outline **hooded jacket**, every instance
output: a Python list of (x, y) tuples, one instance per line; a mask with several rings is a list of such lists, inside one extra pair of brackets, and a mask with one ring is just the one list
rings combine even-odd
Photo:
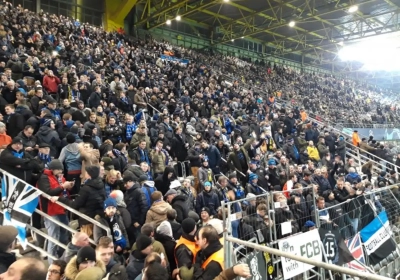
[[(71, 207), (92, 218), (95, 218), (96, 215), (103, 213), (104, 209), (104, 202), (106, 199), (106, 194), (103, 181), (99, 178), (87, 180), (81, 188), (77, 197), (73, 202), (67, 198), (63, 197), (59, 197), (59, 201), (66, 204)], [(91, 223), (83, 219), (79, 219), (80, 225), (86, 225)]]
[(153, 223), (155, 227), (158, 227), (161, 223), (162, 221), (166, 221), (167, 219), (167, 210), (172, 209), (171, 205), (164, 201), (160, 201), (158, 202), (153, 202), (153, 203), (148, 211), (146, 215), (146, 219), (145, 223)]
[[(163, 175), (157, 177), (154, 182), (155, 182), (155, 186), (157, 190), (162, 192), (163, 195), (167, 194), (166, 193), (170, 188), (170, 183), (174, 180), (176, 179), (174, 168), (170, 166), (167, 166), (164, 171), (163, 174)], [(174, 173), (173, 174), (171, 178), (168, 178), (168, 174), (170, 173)]]
[[(42, 174), (41, 174), (37, 184), (37, 188), (47, 194), (51, 196), (59, 196), (63, 195), (64, 189), (60, 185), (57, 178), (54, 176), (52, 171), (48, 169), (45, 169)], [(65, 209), (61, 206), (57, 204), (52, 202), (46, 198), (40, 195), (40, 207), (42, 211), (50, 216), (62, 215), (65, 214)], [(62, 183), (65, 183), (65, 178), (62, 176)], [(66, 190), (66, 194), (68, 197), (69, 192)]]
[(126, 192), (124, 198), (126, 204), (126, 208), (129, 212), (131, 216), (132, 220), (132, 224), (136, 223), (136, 222), (142, 225), (144, 224), (148, 207), (146, 198), (139, 184), (135, 183), (130, 189), (126, 190)]
[[(121, 249), (126, 249), (130, 248), (129, 240), (128, 237), (126, 229), (122, 218), (119, 212), (117, 212), (113, 217), (118, 225), (120, 232), (125, 240), (126, 244), (125, 248)], [(99, 227), (95, 225), (94, 224), (93, 233), (93, 237), (95, 242), (97, 243), (102, 236), (106, 236), (107, 234), (104, 229)], [(103, 225), (109, 227), (109, 223), (107, 219), (108, 219), (103, 212), (101, 215), (97, 215), (96, 214), (95, 219)], [(112, 236), (116, 236), (114, 230), (110, 228)], [(114, 245), (115, 247), (120, 246), (115, 243), (115, 239), (114, 241)], [(122, 244), (121, 247), (123, 247)]]
[(200, 214), (203, 207), (208, 207), (210, 210), (211, 215), (215, 216), (217, 214), (217, 210), (220, 205), (220, 202), (218, 198), (218, 195), (211, 188), (210, 192), (207, 192), (203, 191), (199, 194), (197, 198), (196, 209), (198, 214)]
[(57, 132), (49, 127), (47, 126), (41, 126), (38, 131), (36, 135), (37, 141), (38, 139), (38, 144), (43, 143), (49, 144), (50, 146), (50, 154), (53, 158), (54, 157), (56, 156), (59, 150), (58, 149), (61, 145), (61, 141)]
[[(65, 269), (65, 278), (68, 280), (75, 280), (75, 279), (80, 271), (78, 270), (78, 266), (76, 262), (77, 258), (77, 256), (74, 256), (68, 263)], [(99, 260), (97, 260), (95, 266), (101, 269), (104, 273), (105, 275), (106, 271), (106, 268), (103, 262)]]
[(119, 263), (116, 262), (114, 258), (111, 258), (110, 261), (106, 267), (106, 273), (107, 275), (109, 272), (109, 276), (108, 280), (128, 280), (128, 275), (125, 267)]
[(59, 158), (60, 161), (64, 163), (68, 173), (69, 174), (81, 173), (82, 166), (82, 162), (79, 149), (78, 147), (78, 143), (71, 143), (73, 144), (69, 144), (63, 148), (62, 149)]

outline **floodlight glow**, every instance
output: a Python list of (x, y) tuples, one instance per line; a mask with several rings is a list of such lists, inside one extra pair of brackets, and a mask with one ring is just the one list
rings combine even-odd
[(170, 25), (171, 24), (171, 20), (167, 20), (166, 23), (168, 25)]
[(344, 45), (343, 41), (341, 41), (337, 43), (338, 45), (343, 46)]
[(176, 20), (179, 21), (181, 20), (181, 16), (179, 14), (177, 17), (176, 15)]
[(231, 0), (224, 0), (224, 2), (229, 2)]
[(353, 13), (357, 11), (358, 10), (358, 6), (356, 5), (352, 6), (348, 9), (349, 14), (350, 13)]
[(230, 40), (233, 42), (234, 42), (234, 39)]
[(389, 71), (393, 71), (400, 70), (400, 43), (399, 36), (390, 37), (382, 35), (373, 38), (360, 41), (351, 45), (344, 46), (338, 53), (339, 58), (343, 61), (357, 61), (363, 63), (362, 70), (372, 70), (376, 71), (380, 70)]
[(295, 21), (290, 21), (288, 25), (290, 26), (288, 27), (294, 27), (295, 25)]
[(240, 37), (243, 39), (244, 39), (244, 36)]

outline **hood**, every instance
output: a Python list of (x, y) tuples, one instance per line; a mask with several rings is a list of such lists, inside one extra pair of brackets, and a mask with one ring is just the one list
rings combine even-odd
[(172, 204), (177, 201), (181, 201), (185, 202), (186, 200), (186, 196), (184, 195), (178, 195), (174, 197), (171, 203)]
[(175, 240), (171, 237), (165, 234), (161, 234), (156, 232), (154, 234), (154, 239), (158, 241), (164, 245), (166, 242), (170, 241), (175, 242)]
[(89, 186), (97, 190), (104, 190), (104, 183), (101, 178), (95, 178), (97, 179), (92, 179), (86, 180), (88, 181), (83, 184)]
[(155, 186), (155, 182), (153, 181), (147, 180), (149, 181), (144, 181), (146, 182), (142, 185), (145, 185), (149, 187), (154, 187)]
[(70, 144), (69, 143), (66, 147), (65, 145), (66, 150), (70, 152), (71, 153), (75, 154), (79, 153), (78, 143), (74, 143)]
[(45, 135), (49, 135), (53, 130), (50, 127), (46, 126), (41, 126), (38, 131), (37, 134)]
[(165, 167), (163, 175), (164, 180), (165, 179), (167, 179), (169, 173), (171, 173), (175, 174), (174, 169), (174, 168), (170, 166), (166, 166), (168, 167)]
[[(74, 256), (69, 262), (66, 267), (65, 270), (65, 277), (72, 280), (75, 279), (79, 272), (78, 269), (76, 262), (77, 258), (77, 256)], [(103, 262), (98, 260), (97, 262), (96, 260), (96, 264), (95, 266), (99, 268), (103, 271), (104, 275), (106, 273), (106, 269), (104, 264)]]
[(170, 204), (164, 201), (160, 201), (162, 202), (158, 202), (152, 205), (149, 210), (154, 212), (159, 215), (166, 215), (168, 210), (172, 208)]

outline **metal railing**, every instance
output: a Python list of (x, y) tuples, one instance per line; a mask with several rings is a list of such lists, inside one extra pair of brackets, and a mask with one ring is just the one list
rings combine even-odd
[[(56, 201), (55, 203), (59, 205), (68, 211), (98, 227), (102, 229), (106, 232), (107, 236), (111, 237), (111, 231), (109, 227), (102, 224), (96, 220), (78, 211), (63, 203)], [(35, 228), (32, 226), (27, 224), (27, 228), (36, 234), (37, 234), (65, 249), (67, 244), (63, 244), (49, 235), (45, 233), (40, 230)], [(34, 211), (42, 217), (47, 219), (61, 227), (62, 227), (72, 233), (76, 233), (77, 231), (55, 219), (47, 214), (38, 209)], [(26, 245), (53, 259), (57, 259), (55, 257), (50, 255), (44, 249), (38, 251), (39, 247), (26, 241)], [(43, 197), (49, 200), (52, 196), (49, 195), (37, 188), (34, 189)], [(10, 174), (7, 176), (11, 176), (23, 182), (28, 185), (31, 185), (22, 180), (17, 178), (11, 174), (0, 168), (0, 172), (4, 175), (5, 174)], [(96, 245), (94, 240), (90, 239), (90, 243)]]
[(361, 279), (376, 280), (393, 280), (390, 278), (370, 273), (363, 272), (344, 267), (339, 266), (327, 263), (314, 260), (297, 255), (286, 252), (279, 250), (266, 246), (264, 246), (247, 241), (244, 241), (237, 238), (232, 237), (225, 233), (225, 239), (229, 242), (234, 243), (260, 251), (269, 253), (269, 254), (290, 259), (298, 261), (304, 263), (331, 271), (336, 272), (343, 274), (361, 278)]

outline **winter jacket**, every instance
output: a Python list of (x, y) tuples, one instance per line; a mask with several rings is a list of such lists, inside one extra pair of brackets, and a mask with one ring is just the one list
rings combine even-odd
[[(95, 216), (104, 213), (104, 202), (106, 199), (106, 195), (104, 187), (104, 183), (102, 182), (101, 178), (96, 178), (87, 180), (80, 189), (79, 194), (73, 202), (67, 198), (63, 197), (59, 197), (59, 201), (65, 204), (92, 218), (95, 218)], [(83, 219), (79, 219), (80, 225), (86, 225), (92, 223)]]
[(123, 131), (122, 127), (118, 125), (117, 124), (113, 125), (108, 124), (105, 129), (104, 135), (106, 140), (107, 139), (108, 139), (112, 141), (114, 145), (122, 141)]
[(221, 159), (221, 156), (218, 149), (214, 146), (212, 145), (208, 145), (210, 146), (206, 149), (203, 149), (203, 153), (208, 157), (209, 165), (209, 166), (212, 170), (213, 169), (220, 165), (219, 164)]
[(127, 205), (126, 209), (128, 210), (131, 215), (132, 220), (132, 224), (136, 223), (136, 222), (142, 225), (145, 223), (146, 215), (148, 208), (147, 201), (145, 195), (142, 190), (139, 184), (135, 183), (130, 189), (126, 190), (125, 197), (124, 195), (125, 204)]
[(317, 161), (321, 160), (320, 159), (320, 157), (318, 149), (314, 146), (308, 146), (307, 149), (308, 154), (310, 159)]
[(319, 144), (318, 142), (318, 150), (320, 158), (324, 158), (326, 155), (327, 153), (328, 155), (329, 151), (328, 147), (324, 144), (320, 142)]
[[(159, 192), (160, 190), (164, 196), (166, 193), (170, 188), (170, 183), (174, 180), (176, 179), (174, 168), (170, 166), (167, 166), (164, 171), (163, 174), (158, 176), (155, 180), (155, 186)], [(168, 178), (168, 174), (171, 173), (173, 174), (171, 178)]]
[(77, 255), (78, 251), (82, 248), (81, 247), (74, 245), (70, 242), (67, 244), (67, 248), (64, 252), (60, 259), (63, 260), (68, 264), (71, 259), (72, 258)]
[(128, 279), (131, 280), (135, 280), (135, 278), (141, 274), (144, 267), (144, 263), (146, 256), (139, 251), (135, 249), (130, 255), (129, 258), (129, 262), (127, 266), (126, 265), (126, 270), (128, 275)]
[(68, 174), (80, 174), (82, 169), (82, 161), (80, 152), (78, 147), (78, 143), (72, 143), (62, 148), (60, 155), (58, 159), (65, 164), (64, 165), (64, 166), (67, 171)]
[(152, 151), (151, 149), (150, 156), (152, 165), (152, 169), (154, 173), (163, 173), (164, 169), (165, 171), (167, 155), (162, 151), (157, 152), (154, 148)]
[(241, 147), (239, 151), (234, 151), (229, 154), (227, 161), (227, 163), (231, 171), (233, 171), (237, 170), (243, 173), (246, 173), (248, 169), (245, 170), (244, 171), (240, 162), (238, 154), (239, 154), (241, 151), (244, 156), (244, 159), (246, 163), (247, 169), (250, 161), (249, 155), (247, 151), (244, 147)]
[(199, 216), (203, 207), (208, 207), (212, 216), (216, 216), (217, 212), (217, 208), (218, 209), (220, 205), (220, 200), (219, 202), (218, 196), (212, 189), (209, 193), (204, 191), (200, 193), (199, 194), (197, 198), (196, 209)]
[(211, 169), (212, 168), (201, 167), (198, 169), (198, 173), (197, 175), (199, 182), (201, 186), (201, 189), (204, 189), (204, 183), (207, 182), (211, 182), (211, 184), (214, 180), (213, 175), (214, 175)]
[(153, 223), (155, 227), (159, 226), (160, 225), (162, 221), (166, 221), (167, 219), (167, 210), (172, 209), (171, 205), (164, 201), (159, 201), (161, 202), (154, 202), (151, 206), (146, 215), (146, 219), (145, 223)]
[(188, 158), (190, 162), (190, 166), (193, 167), (200, 167), (201, 165), (201, 161), (199, 157), (200, 153), (201, 155), (201, 150), (197, 150), (195, 149), (197, 148), (193, 147), (188, 150)]
[(12, 264), (17, 260), (15, 254), (13, 253), (4, 252), (0, 252), (0, 274), (5, 273)]
[(61, 83), (59, 78), (56, 76), (51, 76), (45, 75), (43, 79), (43, 87), (50, 93), (57, 93), (58, 91), (58, 84), (60, 84)]
[(213, 260), (203, 269), (201, 266), (207, 259), (222, 248), (222, 246), (218, 240), (209, 244), (204, 250), (200, 250), (197, 254), (195, 263), (194, 267), (194, 271), (193, 280), (204, 280), (213, 279), (219, 275), (224, 269), (219, 263)]
[(29, 183), (32, 178), (32, 171), (40, 168), (37, 162), (33, 160), (31, 155), (25, 152), (21, 151), (19, 155), (22, 157), (17, 157), (15, 151), (11, 147), (10, 145), (0, 153), (0, 168), (4, 170), (14, 176)]
[(110, 273), (109, 274), (109, 276), (108, 280), (128, 280), (128, 275), (125, 266), (121, 265), (121, 264), (116, 262), (112, 257), (110, 260), (110, 261), (106, 267), (106, 274)]
[(189, 210), (195, 211), (196, 199), (197, 194), (195, 189), (194, 188), (190, 186), (187, 188), (183, 186), (179, 186), (181, 187), (176, 188), (176, 190), (178, 193), (178, 195), (182, 195), (185, 196), (185, 200), (188, 206)]
[(14, 113), (14, 114), (9, 115), (8, 119), (6, 123), (7, 133), (11, 138), (15, 138), (24, 128), (25, 124), (25, 120), (23, 115), (18, 113)]
[(154, 239), (160, 242), (163, 246), (165, 250), (170, 269), (171, 273), (177, 267), (174, 254), (176, 243), (176, 241), (172, 237), (162, 234), (155, 232)]
[(146, 142), (146, 148), (149, 149), (150, 149), (150, 145), (151, 141), (148, 135), (147, 134), (143, 134), (139, 132), (136, 132), (133, 136), (130, 143), (130, 149), (134, 149), (138, 147), (140, 142), (143, 140), (147, 141)]
[(61, 146), (61, 140), (59, 137), (58, 133), (54, 130), (47, 126), (41, 126), (38, 131), (36, 135), (37, 141), (38, 139), (38, 144), (45, 143), (50, 145), (50, 154), (53, 158), (54, 157), (58, 154), (58, 150)]
[[(77, 256), (75, 256), (69, 261), (65, 269), (65, 276), (66, 280), (75, 280), (79, 272), (77, 262)], [(106, 270), (104, 263), (101, 260), (97, 260), (95, 266), (96, 267), (100, 268), (104, 273), (105, 276)]]
[[(121, 249), (129, 249), (130, 247), (129, 241), (127, 233), (122, 217), (118, 211), (117, 212), (113, 218), (117, 222), (120, 232), (125, 239), (126, 243), (126, 247)], [(93, 230), (93, 237), (95, 242), (98, 243), (99, 239), (103, 236), (107, 235), (106, 231), (102, 228), (97, 226), (98, 225), (94, 225)], [(108, 219), (103, 212), (102, 214), (98, 215), (95, 216), (95, 220), (99, 222), (103, 225), (107, 227), (110, 227), (108, 222), (107, 219)], [(113, 229), (110, 228), (112, 237), (116, 235)], [(118, 245), (114, 243), (114, 246), (117, 247)]]
[(184, 195), (176, 195), (171, 202), (171, 205), (173, 209), (177, 212), (176, 220), (178, 223), (182, 223), (183, 220), (187, 218), (188, 218), (189, 209)]
[(179, 162), (182, 162), (186, 160), (187, 158), (188, 152), (186, 146), (185, 148), (186, 143), (186, 139), (185, 135), (181, 134), (181, 136), (177, 135), (172, 139), (172, 144), (170, 153), (173, 158), (177, 158), (178, 163)]
[[(41, 175), (37, 183), (36, 187), (46, 194), (52, 196), (63, 196), (63, 195), (68, 197), (69, 191), (64, 189), (60, 186), (60, 182), (58, 180), (53, 174), (51, 170), (45, 169)], [(61, 206), (57, 204), (52, 202), (46, 198), (40, 195), (40, 207), (42, 211), (50, 216), (53, 216), (65, 214), (65, 209)], [(63, 183), (66, 181), (64, 177), (62, 177), (61, 182)]]

